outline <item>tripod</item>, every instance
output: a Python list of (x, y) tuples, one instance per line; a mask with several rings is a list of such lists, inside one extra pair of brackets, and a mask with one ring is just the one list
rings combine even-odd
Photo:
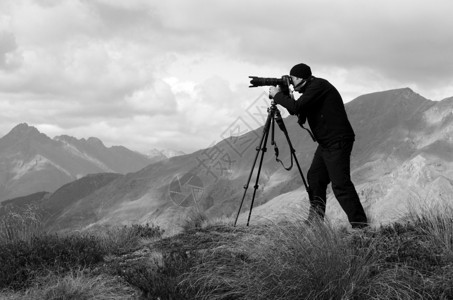
[(263, 133), (258, 147), (256, 148), (257, 152), (246, 184), (244, 187), (245, 190), (242, 199), (235, 221), (234, 226), (236, 226), (246, 195), (250, 183), (260, 151), (261, 151), (261, 155), (257, 173), (256, 182), (255, 182), (253, 194), (247, 222), (247, 226), (249, 226), (252, 211), (257, 190), (259, 186), (258, 184), (265, 152), (267, 151), (266, 145), (268, 140), (270, 130), (272, 130), (271, 135), (271, 144), (274, 145), (276, 160), (284, 166), (282, 162), (278, 158), (278, 149), (274, 139), (275, 127), (275, 122), (276, 122), (285, 135), (291, 152), (291, 164), (289, 168), (283, 167), (289, 171), (293, 165), (293, 159), (295, 160), (304, 185), (308, 194), (308, 186), (298, 161), (286, 128), (280, 113), (274, 101), (271, 101), (271, 106), (267, 109), (268, 113), (268, 116), (264, 126)]

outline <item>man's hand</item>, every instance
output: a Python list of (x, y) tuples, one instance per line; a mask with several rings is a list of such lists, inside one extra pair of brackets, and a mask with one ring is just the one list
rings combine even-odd
[(273, 98), (277, 93), (281, 91), (280, 87), (279, 86), (275, 87), (276, 86), (271, 86), (269, 89), (269, 98), (272, 99), (273, 99)]

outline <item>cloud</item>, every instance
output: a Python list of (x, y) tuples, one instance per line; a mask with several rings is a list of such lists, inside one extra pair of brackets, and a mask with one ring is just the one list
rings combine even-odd
[[(453, 75), (449, 67), (451, 49), (451, 19), (448, 15), (448, 2), (442, 0), (440, 6), (431, 7), (419, 1), (401, 1), (397, 3), (389, 1), (359, 3), (351, 0), (342, 2), (327, 1), (307, 2), (282, 1), (279, 5), (254, 1), (243, 3), (226, 1), (211, 3), (196, 0), (191, 2), (177, 1), (154, 2), (144, 1), (64, 1), (59, 5), (50, 8), (28, 3), (15, 10), (17, 16), (16, 29), (24, 43), (57, 44), (82, 36), (86, 38), (86, 43), (100, 41), (111, 45), (134, 44), (137, 49), (136, 55), (141, 58), (146, 50), (150, 56), (163, 56), (167, 51), (184, 54), (220, 52), (233, 59), (288, 68), (296, 62), (304, 60), (320, 67), (333, 66), (349, 69), (353, 71), (368, 68), (378, 71), (391, 79), (403, 79), (410, 81), (428, 80), (430, 85)], [(43, 28), (38, 35), (32, 29)], [(122, 52), (126, 55), (134, 55), (130, 53)], [(66, 47), (77, 47), (70, 44)]]
[(17, 45), (13, 33), (5, 31), (0, 31), (0, 69), (7, 70), (13, 68), (17, 65), (17, 61), (15, 61), (15, 57), (11, 54), (17, 49)]
[(152, 86), (147, 86), (142, 89), (134, 91), (130, 96), (126, 96), (125, 101), (132, 111), (138, 114), (145, 114), (151, 116), (155, 114), (172, 114), (176, 113), (177, 109), (177, 105), (174, 94), (169, 85), (165, 82), (161, 80), (158, 80), (151, 85)]
[[(100, 25), (97, 19), (92, 17), (89, 10), (79, 1), (65, 0), (56, 2), (54, 1), (41, 1), (19, 0), (14, 2), (10, 1), (10, 15), (12, 19), (12, 27), (17, 37), (19, 44), (26, 48), (38, 46), (51, 50), (53, 46), (58, 46), (67, 41), (72, 40), (75, 36), (91, 35)], [(43, 5), (48, 2), (53, 5)]]
[(220, 33), (226, 37), (236, 37), (219, 44), (230, 50), (235, 49), (235, 54), (248, 62), (291, 65), (302, 60), (321, 66), (333, 66), (355, 70), (369, 68), (379, 72), (392, 79), (415, 81), (429, 80), (429, 84), (436, 84), (436, 80), (444, 80), (453, 76), (453, 58), (449, 53), (453, 51), (452, 34), (453, 21), (449, 14), (453, 4), (441, 0), (436, 6), (430, 6), (421, 1), (397, 1), (361, 2), (351, 1), (298, 1), (282, 1), (277, 10), (275, 3), (251, 2), (234, 5), (213, 3), (197, 14), (197, 18), (191, 18), (199, 8), (199, 1), (191, 2), (190, 6), (176, 12), (166, 22), (175, 28), (203, 32), (207, 26), (213, 35)]
[[(247, 118), (247, 109), (263, 94), (263, 89), (248, 89), (248, 76), (278, 77), (288, 72), (292, 65), (302, 61), (311, 65), (315, 75), (326, 78), (337, 86), (346, 102), (364, 93), (408, 86), (430, 99), (442, 99), (453, 94), (453, 61), (453, 19), (450, 15), (453, 5), (450, 0), (439, 0), (433, 5), (421, 0), (381, 1), (377, 2), (353, 0), (335, 1), (301, 1), (283, 0), (277, 3), (260, 1), (152, 0), (4, 0), (0, 4), (0, 131), (5, 133), (17, 123), (28, 122), (56, 134), (73, 134), (79, 138), (94, 135), (111, 144), (124, 144), (134, 149), (152, 148), (159, 145), (187, 151), (205, 147), (221, 138), (223, 132), (239, 117)], [(254, 127), (261, 125), (254, 120), (247, 120)]]

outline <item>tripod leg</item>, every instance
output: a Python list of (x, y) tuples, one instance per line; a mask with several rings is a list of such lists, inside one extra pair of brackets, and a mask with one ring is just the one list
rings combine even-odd
[(247, 226), (249, 226), (249, 224), (253, 207), (256, 194), (257, 190), (259, 186), (258, 184), (264, 157), (264, 155), (267, 150), (266, 146), (269, 133), (268, 130), (265, 135), (264, 144), (263, 144), (261, 156), (259, 165), (253, 194), (252, 199), (251, 205), (247, 222)]
[[(240, 212), (241, 212), (242, 208), (245, 198), (253, 173), (259, 154), (259, 153), (262, 149), (264, 151), (267, 142), (267, 138), (269, 131), (270, 125), (273, 118), (273, 112), (269, 111), (268, 115), (263, 131), (259, 146), (256, 149), (257, 152), (246, 184), (244, 187), (244, 193), (241, 202), (235, 221), (234, 226), (236, 226)], [(257, 181), (259, 176), (258, 174)], [(262, 164), (262, 160), (261, 158), (261, 162)]]

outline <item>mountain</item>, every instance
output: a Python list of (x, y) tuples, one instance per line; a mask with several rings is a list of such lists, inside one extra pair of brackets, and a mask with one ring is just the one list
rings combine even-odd
[(52, 192), (63, 185), (89, 174), (110, 172), (115, 173), (125, 173), (137, 171), (155, 161), (143, 155), (120, 146), (106, 147), (99, 139), (91, 137), (86, 140), (63, 135), (52, 139), (40, 132), (33, 126), (24, 123), (16, 126), (6, 135), (0, 139), (0, 202), (7, 199), (42, 191)]
[[(45, 213), (44, 218), (46, 224), (50, 229), (55, 224), (54, 220), (61, 215), (68, 206), (89, 195), (106, 185), (112, 183), (125, 175), (114, 173), (98, 173), (96, 174), (91, 174), (69, 183), (61, 187), (53, 193), (40, 201), (40, 208)], [(55, 230), (58, 228), (52, 228)]]
[(7, 200), (0, 202), (0, 216), (2, 216), (6, 213), (7, 213), (9, 208), (17, 208), (20, 210), (26, 209), (33, 205), (38, 205), (46, 198), (48, 198), (51, 193), (47, 192), (37, 192), (32, 194)]
[[(368, 215), (375, 224), (384, 224), (400, 218), (410, 210), (453, 201), (453, 97), (437, 102), (426, 99), (407, 88), (362, 95), (345, 105), (357, 136), (351, 159), (352, 177)], [(188, 213), (201, 210), (211, 217), (236, 216), (253, 163), (257, 155), (256, 148), (263, 134), (262, 127), (255, 130), (244, 130), (245, 126), (239, 118), (230, 127), (244, 134), (233, 134), (212, 147), (153, 163), (136, 172), (132, 172), (111, 181), (90, 193), (65, 202), (49, 224), (49, 228), (61, 230), (81, 229), (98, 225), (154, 222), (170, 233), (183, 223)], [(307, 213), (308, 201), (297, 166), (287, 172), (276, 160), (272, 144), (268, 142), (258, 183), (251, 223), (283, 219), (289, 214)], [(300, 128), (295, 117), (290, 116), (284, 120), (302, 170), (306, 174), (316, 146), (306, 132)], [(346, 217), (329, 190), (326, 216), (334, 222), (346, 223)], [(279, 149), (279, 157), (287, 167), (290, 162), (290, 153), (285, 136), (276, 125), (275, 141)], [(243, 224), (247, 216), (256, 181), (256, 171), (259, 159), (251, 176), (239, 222)]]
[(7, 200), (0, 203), (0, 217), (12, 211), (18, 212), (26, 210), (35, 210), (49, 227), (51, 227), (56, 216), (58, 216), (63, 212), (66, 207), (88, 195), (107, 184), (123, 176), (122, 174), (114, 173), (97, 173), (88, 175), (64, 185), (52, 193), (46, 192), (39, 192), (28, 195)]

